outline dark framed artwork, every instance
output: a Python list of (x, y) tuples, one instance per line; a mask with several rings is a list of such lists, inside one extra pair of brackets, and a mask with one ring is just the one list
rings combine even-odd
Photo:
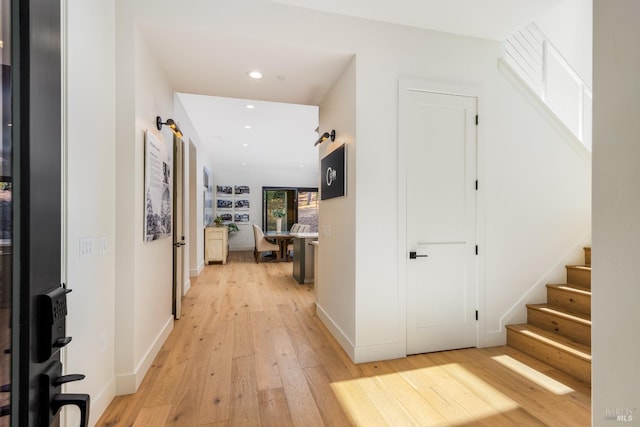
[(324, 157), (321, 161), (321, 200), (325, 200), (337, 197), (341, 197), (346, 195), (346, 186), (347, 182), (346, 177), (346, 144), (342, 145)]
[(203, 186), (208, 189), (209, 187), (209, 172), (207, 167), (203, 167)]

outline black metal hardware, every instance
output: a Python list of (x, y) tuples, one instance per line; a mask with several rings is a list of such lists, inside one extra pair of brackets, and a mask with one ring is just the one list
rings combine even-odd
[(478, 255), (479, 253), (478, 245), (476, 245), (475, 248), (475, 254)]
[(51, 409), (54, 415), (64, 406), (71, 405), (77, 406), (79, 408), (81, 417), (80, 422), (80, 427), (88, 427), (90, 403), (90, 396), (87, 394), (82, 394), (63, 393), (55, 395), (51, 402)]
[(409, 256), (410, 259), (416, 259), (422, 257), (428, 257), (428, 255), (418, 255), (416, 251), (410, 251)]
[(66, 346), (72, 339), (65, 336), (65, 318), (67, 314), (67, 306), (66, 295), (72, 290), (64, 288), (63, 285), (52, 290), (38, 297), (39, 298), (40, 314), (37, 352), (38, 362), (45, 362), (62, 347)]
[(479, 314), (477, 309), (475, 312), (475, 315), (476, 321), (479, 320)]
[(181, 247), (186, 245), (186, 243), (182, 242), (176, 242), (175, 244), (174, 242), (174, 247)]
[(475, 123), (477, 126), (479, 122), (479, 118), (478, 115), (476, 115), (475, 119)]
[(81, 374), (72, 374), (68, 375), (65, 375), (58, 378), (53, 381), (53, 384), (57, 386), (67, 383), (71, 382), (78, 381), (85, 379), (85, 375)]
[(68, 405), (73, 405), (79, 408), (81, 417), (80, 426), (87, 427), (89, 419), (90, 397), (88, 394), (61, 393), (61, 385), (67, 383), (84, 379), (86, 377), (80, 374), (62, 375), (62, 364), (56, 360), (40, 375), (39, 383), (40, 407), (40, 420), (38, 425), (41, 427), (49, 427), (62, 407)]
[(63, 337), (58, 339), (51, 345), (55, 348), (60, 348), (64, 347), (70, 343), (72, 339), (72, 337)]

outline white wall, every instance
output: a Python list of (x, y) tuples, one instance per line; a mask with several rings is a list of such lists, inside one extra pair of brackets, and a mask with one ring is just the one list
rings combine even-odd
[(173, 111), (173, 96), (172, 91), (154, 60), (150, 57), (144, 40), (139, 37), (131, 16), (131, 2), (120, 1), (116, 3), (116, 84), (117, 132), (116, 137), (116, 329), (116, 353), (115, 358), (117, 395), (135, 392), (173, 325), (171, 310), (172, 288), (172, 238), (167, 238), (147, 243), (143, 240), (144, 202), (144, 132), (147, 128), (170, 147), (172, 133), (165, 128), (161, 133), (155, 129), (155, 116), (170, 117)]
[[(232, 233), (229, 237), (229, 249), (233, 251), (252, 250), (255, 246), (251, 222), (262, 226), (262, 186), (310, 187), (319, 187), (317, 176), (302, 169), (296, 168), (284, 169), (264, 168), (252, 166), (242, 167), (227, 167), (223, 168), (214, 166), (210, 171), (210, 176), (213, 182), (213, 196), (215, 208), (215, 185), (246, 185), (250, 187), (250, 208), (249, 212), (251, 223), (245, 224), (238, 223), (239, 233)], [(217, 214), (214, 209), (214, 216)]]
[(534, 21), (540, 29), (585, 82), (589, 87), (593, 87), (592, 81), (593, 47), (593, 0), (565, 0), (535, 17)]
[(640, 276), (640, 199), (637, 185), (640, 179), (638, 135), (640, 131), (636, 117), (640, 114), (640, 86), (636, 83), (640, 70), (640, 30), (636, 18), (640, 13), (640, 3), (633, 0), (594, 0), (594, 79), (593, 216), (594, 220), (592, 289), (594, 297), (592, 301), (592, 385), (593, 389), (592, 416), (594, 426), (614, 425), (616, 421), (608, 421), (604, 418), (619, 409), (634, 419), (628, 425), (640, 425), (640, 414), (637, 409), (640, 398), (638, 359), (640, 344), (637, 338), (637, 327), (640, 323), (640, 288), (637, 281)]
[(355, 240), (357, 224), (355, 220), (356, 214), (356, 96), (356, 61), (355, 57), (320, 105), (320, 129), (336, 129), (336, 141), (327, 140), (319, 146), (319, 159), (323, 158), (341, 145), (346, 143), (347, 155), (347, 196), (320, 201), (319, 228), (318, 264), (320, 273), (319, 282), (315, 284), (317, 299), (317, 314), (331, 330), (353, 360), (355, 358), (356, 340), (356, 303), (355, 272), (356, 260)]
[[(115, 325), (115, 179), (115, 12), (113, 2), (68, 0), (66, 4), (67, 42), (65, 54), (67, 70), (66, 83), (66, 159), (67, 163), (66, 184), (66, 227), (67, 249), (66, 282), (73, 291), (68, 297), (68, 313), (67, 333), (74, 338), (66, 350), (66, 373), (84, 373), (87, 379), (66, 385), (66, 392), (90, 393), (93, 424), (115, 395), (114, 351)], [(80, 257), (78, 247), (80, 238), (94, 239), (96, 251), (95, 255)], [(77, 411), (71, 410), (68, 425), (77, 425)], [(106, 239), (106, 251), (100, 250), (100, 238)]]

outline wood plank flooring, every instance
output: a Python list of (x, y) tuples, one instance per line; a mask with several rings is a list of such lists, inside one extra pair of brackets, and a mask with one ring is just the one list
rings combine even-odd
[(313, 286), (296, 284), (291, 275), (291, 263), (254, 263), (251, 252), (233, 252), (226, 265), (207, 265), (183, 301), (183, 314), (153, 364), (136, 394), (116, 397), (98, 422), (97, 426), (304, 426), (552, 426), (590, 426), (590, 387), (507, 346), (433, 353), (374, 363), (353, 364), (315, 314)]

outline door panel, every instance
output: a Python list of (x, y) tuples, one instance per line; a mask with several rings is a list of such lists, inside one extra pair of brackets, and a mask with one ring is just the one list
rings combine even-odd
[(464, 244), (437, 244), (435, 245), (418, 245), (418, 251), (429, 255), (429, 258), (423, 258), (418, 262), (426, 265), (418, 265), (413, 271), (420, 272), (423, 276), (415, 279), (434, 285), (418, 287), (417, 292), (417, 298), (422, 304), (418, 313), (417, 328), (437, 327), (443, 325), (457, 325), (468, 321), (468, 311), (469, 307), (465, 304), (459, 304), (460, 301), (467, 302), (467, 289), (465, 285)]
[(183, 185), (184, 181), (184, 145), (182, 139), (174, 135), (173, 143), (174, 149), (174, 180), (173, 184), (174, 204), (174, 216), (173, 232), (174, 234), (174, 253), (173, 262), (174, 266), (173, 271), (174, 278), (173, 283), (173, 311), (175, 319), (180, 319), (181, 315), (181, 301), (183, 292), (184, 274), (184, 249), (185, 245), (184, 226), (184, 189)]
[[(465, 173), (465, 129), (460, 127), (460, 123), (464, 123), (466, 111), (463, 107), (441, 107), (437, 105), (417, 104), (415, 132), (420, 138), (428, 136), (428, 140), (411, 147), (411, 153), (408, 158), (408, 169), (417, 175), (408, 181), (410, 199), (409, 220), (415, 236), (419, 236), (426, 242), (448, 242), (452, 241), (463, 242), (465, 238), (465, 216), (466, 204), (464, 187), (467, 180)], [(420, 198), (420, 194), (429, 196)]]
[(475, 220), (476, 137), (475, 132), (476, 98), (407, 90), (402, 98), (401, 113), (401, 132), (406, 146), (407, 184), (407, 253), (415, 252), (407, 264), (407, 353), (411, 354), (476, 346), (475, 302), (476, 298)]

